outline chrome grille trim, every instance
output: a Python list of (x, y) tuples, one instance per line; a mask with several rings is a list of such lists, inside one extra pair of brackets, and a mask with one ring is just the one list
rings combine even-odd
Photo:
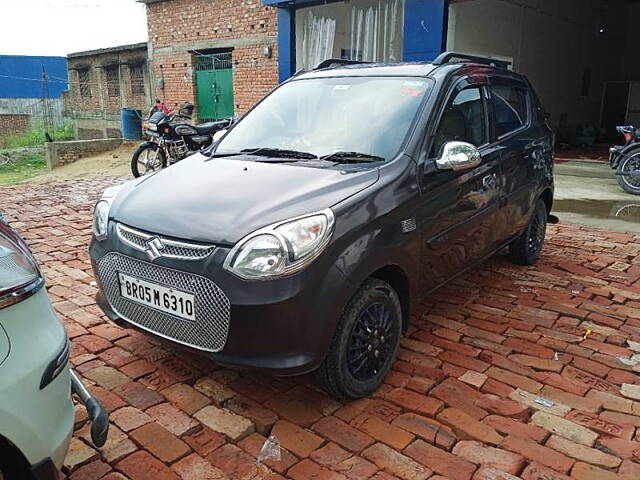
[[(160, 266), (129, 257), (118, 253), (113, 252), (105, 255), (98, 261), (98, 271), (99, 281), (108, 302), (116, 314), (128, 322), (152, 333), (175, 342), (207, 352), (217, 352), (223, 349), (227, 339), (230, 320), (230, 302), (226, 295), (213, 281), (201, 276)], [(132, 301), (121, 296), (118, 277), (118, 273), (123, 273), (195, 295), (195, 311), (196, 321), (190, 321)]]
[(165, 247), (161, 250), (162, 257), (185, 260), (199, 260), (207, 257), (214, 251), (216, 247), (211, 245), (202, 245), (173, 240), (160, 236), (143, 232), (121, 224), (117, 224), (116, 228), (118, 236), (124, 243), (140, 251), (147, 251), (147, 241), (154, 238), (159, 238)]

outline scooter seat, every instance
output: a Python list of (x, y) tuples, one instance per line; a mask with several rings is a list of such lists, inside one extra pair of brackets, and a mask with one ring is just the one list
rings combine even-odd
[(222, 121), (207, 122), (196, 125), (194, 127), (200, 135), (209, 135), (214, 133), (227, 127), (229, 123), (227, 120), (220, 120)]

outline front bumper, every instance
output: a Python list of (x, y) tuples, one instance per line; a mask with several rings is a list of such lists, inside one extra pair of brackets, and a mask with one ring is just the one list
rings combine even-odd
[[(324, 358), (344, 306), (353, 292), (346, 277), (333, 264), (329, 256), (324, 254), (305, 270), (287, 278), (267, 281), (245, 281), (221, 268), (230, 248), (218, 246), (207, 258), (194, 261), (163, 258), (150, 262), (145, 254), (119, 241), (111, 225), (109, 238), (103, 242), (92, 241), (90, 248), (92, 263), (100, 289), (96, 299), (98, 304), (112, 321), (124, 327), (135, 328), (163, 337), (222, 364), (265, 370), (278, 375), (298, 375), (314, 370)], [(222, 347), (215, 351), (207, 351), (145, 327), (132, 316), (125, 318), (113, 304), (114, 286), (104, 285), (100, 273), (100, 263), (108, 254), (114, 252), (143, 263), (138, 273), (143, 279), (158, 282), (157, 278), (145, 278), (149, 265), (164, 269), (206, 278), (219, 287), (229, 301), (229, 315), (228, 328)]]

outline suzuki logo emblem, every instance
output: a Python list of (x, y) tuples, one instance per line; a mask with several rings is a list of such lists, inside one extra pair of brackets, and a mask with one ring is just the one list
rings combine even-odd
[(154, 237), (146, 241), (147, 249), (146, 247), (145, 252), (149, 258), (152, 262), (161, 257), (162, 255), (162, 251), (165, 247), (161, 240), (157, 237)]

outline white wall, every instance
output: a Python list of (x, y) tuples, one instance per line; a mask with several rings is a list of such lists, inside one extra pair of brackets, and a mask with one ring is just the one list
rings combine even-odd
[[(599, 119), (603, 81), (610, 79), (620, 79), (624, 74), (620, 60), (624, 48), (627, 23), (625, 16), (626, 3), (620, 0), (524, 0), (465, 0), (451, 3), (447, 50), (500, 56), (513, 58), (515, 70), (528, 76), (546, 108), (552, 115), (551, 124), (557, 125), (562, 115), (566, 114), (571, 125), (598, 123)], [(583, 72), (585, 68), (591, 68), (591, 88), (588, 97), (581, 96)], [(599, 34), (599, 28), (605, 26), (605, 33)]]

